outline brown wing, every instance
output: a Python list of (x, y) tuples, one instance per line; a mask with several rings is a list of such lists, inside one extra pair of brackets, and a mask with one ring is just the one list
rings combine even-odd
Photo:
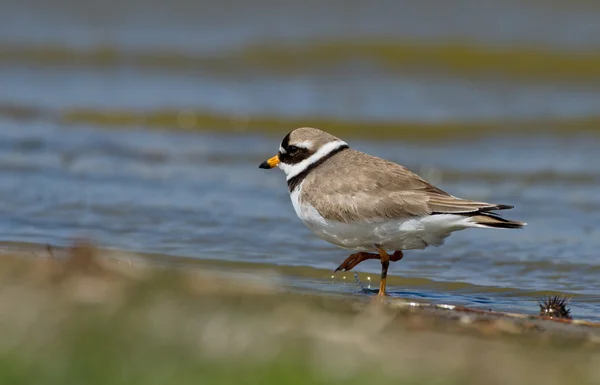
[(460, 199), (452, 196), (427, 182), (404, 167), (394, 163), (350, 149), (341, 152), (325, 162), (308, 174), (303, 185), (303, 199), (310, 203), (324, 218), (347, 223), (358, 221), (376, 222), (387, 219), (396, 219), (427, 215), (435, 213), (446, 213), (465, 214), (512, 208), (511, 206), (499, 205)]

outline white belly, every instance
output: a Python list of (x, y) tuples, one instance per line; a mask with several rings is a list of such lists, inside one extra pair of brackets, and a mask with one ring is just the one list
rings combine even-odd
[(450, 214), (440, 214), (415, 218), (394, 220), (385, 220), (368, 223), (344, 223), (323, 218), (314, 207), (306, 202), (299, 202), (299, 194), (302, 184), (290, 195), (295, 210), (299, 218), (319, 237), (331, 243), (343, 248), (359, 251), (375, 251), (374, 244), (379, 245), (388, 250), (400, 250), (423, 249), (429, 246), (440, 246), (452, 232), (476, 226), (468, 217)]

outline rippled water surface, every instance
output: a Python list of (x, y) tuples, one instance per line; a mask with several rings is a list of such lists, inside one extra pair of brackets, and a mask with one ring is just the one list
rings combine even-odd
[[(551, 292), (571, 295), (574, 317), (600, 320), (600, 159), (598, 130), (600, 97), (600, 10), (595, 2), (578, 1), (570, 5), (538, 1), (490, 3), (467, 1), (451, 6), (440, 0), (434, 13), (421, 2), (383, 2), (367, 7), (361, 2), (257, 2), (250, 11), (244, 2), (230, 1), (230, 7), (179, 0), (170, 5), (130, 2), (91, 3), (66, 1), (7, 3), (0, 17), (0, 241), (67, 244), (75, 237), (88, 236), (108, 247), (220, 261), (239, 261), (294, 266), (290, 286), (351, 294), (360, 292), (350, 273), (332, 276), (332, 271), (348, 254), (314, 237), (294, 215), (282, 172), (258, 170), (257, 165), (278, 150), (280, 139), (298, 123), (349, 122), (360, 127), (347, 133), (337, 124), (334, 130), (355, 148), (404, 164), (454, 195), (517, 206), (505, 215), (530, 224), (523, 231), (471, 230), (453, 234), (442, 248), (406, 252), (406, 259), (392, 265), (391, 294), (503, 310), (537, 312), (536, 298)], [(362, 281), (377, 286), (379, 265), (371, 260), (358, 266)], [(369, 133), (372, 127), (385, 122), (390, 140), (377, 142)], [(409, 128), (424, 138), (405, 140)]]
[[(276, 170), (268, 172), (257, 168), (258, 164), (277, 149), (280, 138), (255, 135), (188, 134), (140, 130), (110, 131), (84, 127), (66, 128), (44, 123), (30, 124), (25, 131), (17, 123), (3, 122), (0, 152), (0, 231), (2, 240), (66, 244), (74, 236), (87, 235), (110, 247), (208, 259), (249, 261), (322, 268), (314, 273), (315, 278), (327, 279), (346, 253), (314, 237), (297, 219), (290, 203), (283, 174)], [(574, 295), (580, 310), (591, 316), (598, 301), (600, 265), (597, 252), (600, 247), (600, 234), (596, 224), (600, 213), (600, 197), (597, 193), (600, 174), (596, 166), (600, 160), (596, 144), (585, 137), (566, 140), (503, 139), (433, 144), (382, 143), (357, 140), (351, 142), (353, 147), (400, 162), (421, 173), (451, 193), (475, 199), (515, 204), (509, 217), (529, 222), (523, 231), (471, 230), (453, 234), (444, 247), (408, 252), (406, 259), (392, 266), (392, 274), (408, 278), (425, 278), (414, 288), (409, 280), (393, 289), (423, 294), (423, 290), (467, 302), (477, 302), (493, 296), (495, 304), (504, 300), (507, 307), (518, 306), (520, 301), (531, 301), (529, 295), (549, 290)], [(358, 271), (377, 273), (379, 267), (376, 262), (365, 262)], [(556, 163), (556, 153), (562, 154), (560, 164)], [(353, 286), (343, 289), (352, 292), (359, 289)]]

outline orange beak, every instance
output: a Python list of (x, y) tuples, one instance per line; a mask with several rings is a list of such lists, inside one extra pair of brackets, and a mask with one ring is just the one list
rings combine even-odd
[(264, 169), (270, 169), (278, 165), (280, 161), (278, 155), (276, 155), (264, 162), (259, 165), (259, 168)]

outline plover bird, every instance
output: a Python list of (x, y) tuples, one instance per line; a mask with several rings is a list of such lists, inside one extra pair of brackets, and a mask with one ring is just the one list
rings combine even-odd
[(363, 261), (370, 259), (380, 259), (382, 264), (379, 296), (386, 294), (386, 280), (389, 262), (402, 260), (404, 250), (424, 249), (430, 246), (440, 246), (452, 232), (469, 228), (492, 228), (511, 229), (522, 228), (525, 223), (505, 219), (491, 211), (510, 209), (514, 206), (499, 204), (494, 204), (457, 198), (434, 186), (401, 165), (350, 148), (343, 140), (315, 128), (303, 127), (294, 130), (284, 137), (277, 155), (260, 164), (259, 168), (268, 169), (278, 166), (286, 175), (288, 188), (293, 206), (298, 217), (319, 237), (339, 247), (355, 251), (335, 271), (350, 270)]

